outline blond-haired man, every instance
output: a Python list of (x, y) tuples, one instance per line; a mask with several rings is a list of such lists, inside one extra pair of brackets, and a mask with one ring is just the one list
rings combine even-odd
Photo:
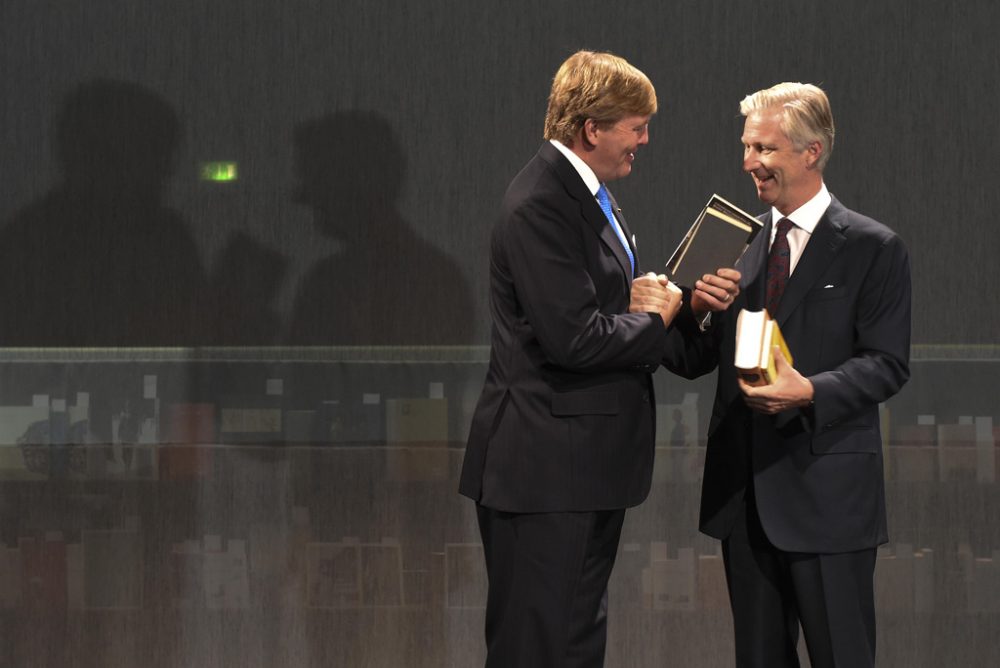
[[(743, 167), (769, 211), (761, 217), (766, 227), (741, 259), (742, 289), (732, 311), (715, 317), (702, 372), (719, 367), (717, 394), (709, 427), (700, 521), (701, 531), (721, 540), (732, 607), (738, 668), (797, 668), (796, 648), (800, 623), (813, 668), (862, 668), (875, 665), (875, 628), (873, 577), (877, 546), (887, 540), (882, 457), (878, 405), (896, 393), (909, 377), (910, 287), (908, 256), (902, 241), (886, 226), (844, 207), (826, 188), (822, 171), (833, 149), (834, 123), (827, 95), (813, 84), (784, 83), (746, 97), (739, 106), (745, 119)], [(777, 381), (755, 389), (738, 380), (733, 361), (737, 309), (768, 310), (778, 322), (791, 351), (794, 367), (779, 356)]]
[[(489, 371), (472, 423), (459, 490), (476, 502), (489, 579), (486, 625), (487, 667), (545, 668), (598, 667), (603, 665), (606, 633), (606, 587), (615, 557), (625, 510), (641, 502), (649, 491), (652, 471), (654, 402), (651, 376), (673, 338), (699, 333), (689, 308), (680, 314), (681, 293), (648, 277), (641, 280), (631, 230), (604, 184), (629, 175), (639, 149), (649, 143), (648, 122), (658, 107), (654, 87), (642, 72), (615, 55), (582, 51), (571, 56), (559, 69), (552, 84), (542, 148), (509, 185), (491, 240), (490, 265), (492, 344)], [(734, 282), (714, 275), (700, 297), (705, 310), (724, 307), (739, 290)]]

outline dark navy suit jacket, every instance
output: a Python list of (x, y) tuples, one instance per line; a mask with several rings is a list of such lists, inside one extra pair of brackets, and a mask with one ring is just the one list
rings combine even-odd
[(879, 404), (897, 393), (909, 377), (910, 317), (911, 290), (908, 255), (904, 244), (888, 227), (846, 208), (835, 197), (816, 227), (789, 281), (775, 317), (789, 346), (797, 370), (812, 381), (815, 391), (814, 406), (769, 416), (752, 413), (744, 403), (733, 368), (736, 317), (740, 309), (764, 309), (767, 259), (771, 225), (770, 213), (762, 217), (765, 227), (741, 259), (741, 292), (730, 311), (712, 316), (716, 319), (699, 352), (682, 358), (690, 378), (718, 367), (718, 384), (709, 428), (700, 517), (701, 531), (720, 539), (728, 536), (743, 506), (743, 497), (750, 479), (761, 522), (770, 541), (785, 552), (836, 553), (870, 548), (887, 541)]
[[(651, 378), (677, 325), (668, 332), (657, 314), (628, 314), (632, 270), (623, 246), (574, 166), (547, 141), (508, 187), (490, 243), (491, 353), (486, 381), (473, 417), (460, 483), (460, 492), (485, 506), (509, 512), (552, 512), (618, 509), (637, 505), (647, 496), (650, 487), (654, 448), (654, 401)], [(628, 240), (632, 235), (620, 212), (618, 218)]]

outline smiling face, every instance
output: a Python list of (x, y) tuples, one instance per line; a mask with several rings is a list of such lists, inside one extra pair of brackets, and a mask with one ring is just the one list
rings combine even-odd
[(744, 150), (743, 170), (750, 174), (756, 186), (759, 199), (766, 204), (773, 206), (784, 215), (790, 214), (808, 201), (819, 191), (823, 177), (817, 163), (823, 147), (819, 142), (813, 142), (801, 148), (795, 146), (781, 127), (783, 111), (779, 106), (752, 112), (747, 116), (742, 139)]
[(608, 182), (630, 175), (638, 147), (649, 143), (648, 124), (651, 116), (633, 115), (625, 117), (610, 125), (604, 125), (590, 119), (584, 124), (583, 133), (588, 149), (582, 157), (593, 170), (601, 182)]

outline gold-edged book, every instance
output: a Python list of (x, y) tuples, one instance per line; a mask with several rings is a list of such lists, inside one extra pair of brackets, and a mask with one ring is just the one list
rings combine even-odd
[(736, 336), (736, 347), (734, 364), (737, 374), (750, 386), (761, 386), (773, 383), (777, 375), (774, 351), (774, 346), (778, 346), (788, 363), (792, 364), (792, 355), (776, 321), (771, 318), (766, 310), (752, 311), (742, 309), (737, 317)]
[(705, 274), (714, 274), (721, 268), (733, 267), (756, 235), (762, 228), (762, 223), (753, 216), (718, 195), (713, 194), (672, 255), (666, 266), (669, 278), (674, 284), (690, 287)]

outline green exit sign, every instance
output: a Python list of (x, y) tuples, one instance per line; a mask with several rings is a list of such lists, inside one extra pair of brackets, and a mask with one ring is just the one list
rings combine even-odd
[(232, 182), (237, 180), (238, 174), (237, 163), (234, 161), (216, 161), (214, 162), (205, 162), (200, 165), (200, 177), (202, 181), (217, 182)]

